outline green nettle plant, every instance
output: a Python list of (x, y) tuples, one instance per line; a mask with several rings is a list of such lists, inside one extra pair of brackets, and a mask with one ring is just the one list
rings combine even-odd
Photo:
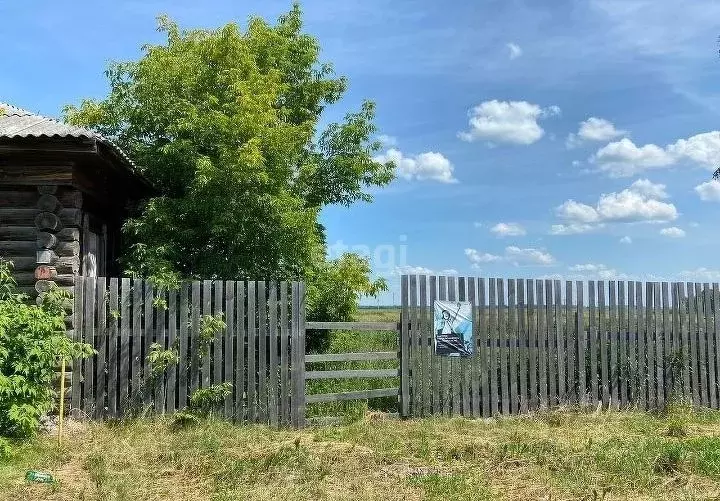
[(29, 436), (38, 431), (40, 418), (53, 409), (56, 398), (56, 371), (62, 359), (69, 360), (91, 356), (94, 352), (91, 345), (73, 342), (66, 336), (64, 320), (65, 315), (64, 304), (69, 298), (68, 294), (59, 290), (52, 290), (46, 294), (41, 305), (28, 304), (27, 296), (16, 293), (16, 284), (11, 274), (11, 264), (0, 259), (0, 435), (20, 437)]

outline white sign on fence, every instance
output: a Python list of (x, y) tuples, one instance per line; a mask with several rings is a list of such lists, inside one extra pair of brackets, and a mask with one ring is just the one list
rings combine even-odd
[(434, 349), (436, 355), (462, 357), (473, 356), (474, 346), (472, 322), (472, 307), (470, 302), (460, 301), (447, 301), (435, 300), (434, 305)]

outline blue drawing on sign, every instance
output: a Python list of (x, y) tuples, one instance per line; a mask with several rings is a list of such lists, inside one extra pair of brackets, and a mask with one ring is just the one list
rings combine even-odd
[(436, 355), (453, 356), (471, 356), (474, 352), (474, 342), (472, 324), (472, 305), (468, 302), (442, 301), (436, 300), (434, 304), (434, 346)]

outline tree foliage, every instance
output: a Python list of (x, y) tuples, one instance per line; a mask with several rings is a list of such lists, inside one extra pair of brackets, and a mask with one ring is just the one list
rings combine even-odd
[[(134, 158), (144, 174), (162, 191), (125, 227), (131, 250), (126, 260), (131, 271), (148, 276), (176, 272), (186, 276), (233, 278), (285, 278), (324, 274), (324, 231), (317, 219), (323, 206), (373, 200), (367, 188), (386, 185), (394, 178), (394, 165), (375, 162), (373, 156), (381, 146), (371, 139), (375, 132), (373, 103), (365, 102), (357, 112), (349, 113), (344, 121), (319, 129), (323, 111), (341, 98), (347, 87), (346, 79), (336, 76), (331, 65), (319, 62), (320, 46), (315, 38), (303, 32), (301, 9), (296, 5), (274, 25), (253, 17), (244, 31), (233, 22), (215, 30), (184, 30), (164, 16), (159, 19), (159, 30), (167, 36), (164, 44), (144, 46), (144, 55), (137, 61), (113, 63), (107, 71), (111, 93), (101, 101), (88, 100), (64, 110), (68, 123), (90, 127), (113, 139)], [(371, 286), (367, 277), (362, 289)]]
[(56, 371), (60, 361), (89, 356), (94, 352), (90, 345), (72, 342), (66, 335), (65, 331), (63, 302), (67, 299), (66, 293), (52, 289), (45, 297), (41, 305), (29, 305), (25, 295), (17, 294), (9, 263), (0, 259), (0, 435), (11, 436), (29, 436), (37, 430), (40, 418), (54, 408)]

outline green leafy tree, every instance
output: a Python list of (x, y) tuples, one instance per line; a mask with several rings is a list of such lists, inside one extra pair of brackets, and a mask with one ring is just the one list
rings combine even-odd
[(64, 322), (65, 312), (63, 304), (67, 299), (67, 294), (59, 290), (52, 290), (45, 296), (41, 305), (28, 304), (27, 297), (16, 293), (15, 283), (12, 277), (10, 263), (0, 260), (0, 436), (29, 436), (38, 429), (39, 419), (53, 408), (56, 395), (54, 388), (57, 367), (62, 359), (68, 360), (89, 356), (95, 352), (90, 345), (72, 342), (66, 335)]
[[(167, 18), (161, 16), (158, 29), (168, 36), (164, 44), (144, 46), (144, 55), (137, 61), (113, 63), (107, 71), (111, 93), (101, 101), (84, 100), (78, 107), (65, 107), (67, 122), (92, 128), (113, 139), (136, 160), (142, 171), (162, 192), (148, 202), (142, 213), (125, 225), (130, 251), (126, 257), (130, 271), (143, 275), (166, 276), (173, 273), (189, 276), (228, 278), (257, 278), (324, 277), (333, 265), (325, 263), (324, 229), (317, 220), (323, 206), (373, 200), (367, 189), (386, 185), (394, 178), (394, 165), (372, 160), (381, 145), (374, 140), (374, 103), (366, 102), (342, 121), (319, 129), (325, 107), (337, 102), (348, 87), (345, 78), (336, 76), (331, 65), (319, 62), (320, 47), (316, 39), (302, 31), (302, 14), (297, 4), (274, 25), (253, 17), (244, 31), (232, 23), (215, 30), (183, 30)], [(366, 274), (364, 281), (352, 280), (358, 291), (378, 291), (383, 284), (371, 282)]]

